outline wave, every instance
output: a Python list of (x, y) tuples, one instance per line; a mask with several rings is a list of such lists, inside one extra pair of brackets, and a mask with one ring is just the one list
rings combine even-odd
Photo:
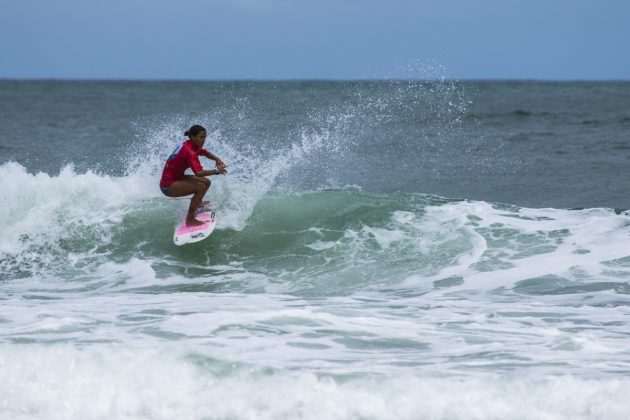
[[(391, 123), (401, 116), (414, 120), (425, 118), (439, 122), (432, 128), (443, 134), (432, 139), (432, 148), (459, 136), (462, 118), (469, 105), (460, 89), (452, 83), (394, 83), (390, 86), (374, 85), (370, 95), (348, 90), (354, 100), (319, 106), (299, 124), (255, 138), (257, 131), (248, 125), (265, 118), (253, 118), (247, 99), (200, 116), (182, 116), (139, 123), (140, 138), (102, 164), (125, 169), (116, 175), (92, 170), (78, 172), (72, 165), (62, 168), (58, 174), (34, 173), (14, 161), (0, 165), (0, 274), (4, 280), (31, 280), (47, 289), (139, 288), (149, 292), (182, 290), (209, 278), (212, 290), (246, 292), (266, 291), (304, 295), (351, 294), (358, 290), (411, 289), (417, 294), (446, 289), (452, 292), (469, 288), (488, 290), (504, 287), (524, 293), (556, 293), (560, 290), (608, 290), (625, 294), (628, 271), (628, 213), (605, 209), (531, 209), (489, 202), (452, 199), (418, 193), (403, 193), (394, 188), (369, 190), (345, 185), (352, 176), (339, 176), (352, 163), (361, 177), (370, 180), (369, 159), (354, 152), (373, 146), (362, 142), (362, 129), (395, 137)], [(165, 156), (181, 141), (181, 131), (191, 120), (210, 121), (207, 147), (228, 162), (231, 171), (227, 177), (212, 177), (213, 185), (207, 197), (217, 209), (218, 228), (208, 240), (181, 248), (172, 246), (172, 231), (188, 203), (163, 197), (157, 186)], [(461, 156), (467, 156), (466, 148), (450, 147)], [(135, 276), (148, 281), (134, 285)], [(378, 155), (378, 150), (367, 150), (367, 156)], [(334, 169), (327, 165), (338, 156)], [(429, 132), (420, 130), (426, 141)]]
[[(178, 291), (209, 278), (213, 290), (247, 292), (265, 291), (309, 295), (351, 294), (358, 290), (409, 289), (421, 294), (446, 288), (451, 292), (470, 289), (491, 291), (502, 287), (524, 294), (555, 294), (606, 291), (629, 294), (630, 260), (630, 213), (601, 208), (578, 210), (520, 208), (501, 204), (450, 199), (416, 193), (370, 193), (356, 187), (302, 191), (274, 188), (270, 179), (252, 177), (218, 178), (209, 197), (217, 209), (218, 229), (208, 240), (178, 249), (172, 243), (172, 232), (187, 203), (160, 196), (155, 173), (139, 171), (121, 178), (91, 173), (76, 174), (70, 166), (55, 176), (28, 173), (25, 168), (13, 162), (0, 166), (1, 189), (4, 203), (0, 215), (2, 236), (0, 270), (4, 279), (40, 279), (49, 289), (83, 287), (87, 290), (102, 287), (138, 288), (147, 292)], [(149, 282), (133, 283), (137, 270), (149, 273)]]
[[(180, 128), (185, 123), (182, 118), (172, 118), (167, 122), (149, 124), (152, 128), (144, 133), (145, 140), (131, 144), (108, 162), (111, 167), (125, 167), (124, 174), (117, 176), (91, 170), (80, 173), (72, 165), (64, 166), (56, 176), (42, 172), (31, 173), (23, 166), (15, 162), (8, 162), (0, 165), (0, 199), (4, 204), (0, 210), (0, 233), (2, 237), (0, 244), (0, 273), (6, 273), (7, 278), (59, 272), (100, 255), (120, 254), (117, 249), (129, 249), (142, 242), (154, 242), (156, 235), (166, 239), (187, 205), (183, 201), (164, 198), (157, 188), (166, 153), (181, 141)], [(297, 141), (271, 155), (264, 156), (250, 145), (235, 147), (224, 140), (219, 130), (211, 131), (208, 140), (211, 149), (230, 164), (230, 175), (226, 177), (213, 177), (213, 187), (208, 197), (222, 214), (217, 226), (219, 230), (243, 230), (258, 201), (272, 188), (277, 178), (299, 162), (321, 149), (334, 147), (327, 133), (304, 133)]]

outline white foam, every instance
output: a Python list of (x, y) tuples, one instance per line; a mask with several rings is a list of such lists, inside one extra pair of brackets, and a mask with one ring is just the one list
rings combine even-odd
[[(409, 276), (403, 285), (410, 286), (422, 282), (433, 281), (453, 276), (463, 277), (464, 282), (461, 286), (450, 288), (450, 291), (471, 288), (489, 290), (501, 287), (511, 287), (520, 281), (550, 275), (563, 276), (580, 280), (573, 273), (579, 272), (580, 276), (606, 278), (608, 282), (620, 280), (606, 275), (608, 268), (606, 262), (630, 256), (630, 216), (626, 214), (617, 215), (610, 209), (565, 210), (557, 209), (509, 209), (499, 208), (483, 202), (460, 202), (427, 208), (426, 220), (430, 228), (437, 227), (443, 236), (450, 231), (466, 237), (470, 242), (465, 252), (461, 253), (455, 264), (451, 264), (433, 275), (422, 274)], [(498, 253), (491, 254), (486, 237), (493, 239), (495, 235), (503, 235), (502, 231), (512, 231), (511, 237)], [(491, 260), (495, 264), (500, 263), (510, 267), (494, 269), (490, 271), (476, 269), (475, 264)], [(539, 238), (540, 250), (532, 246), (522, 252), (519, 238)]]
[(263, 371), (204, 357), (203, 350), (189, 351), (179, 346), (166, 344), (159, 348), (95, 345), (82, 348), (68, 345), (36, 346), (0, 345), (0, 369), (3, 379), (0, 384), (0, 417), (20, 420), (57, 418), (86, 420), (107, 418), (126, 419), (279, 419), (416, 419), (421, 418), (444, 419), (525, 419), (538, 418), (561, 419), (625, 419), (630, 411), (630, 381), (626, 379), (586, 380), (569, 376), (557, 377), (493, 376), (469, 378), (393, 375), (340, 379), (307, 371)]
[(404, 240), (407, 236), (405, 233), (398, 230), (393, 230), (381, 228), (374, 228), (367, 226), (362, 230), (372, 236), (377, 242), (381, 249), (385, 249), (389, 248), (392, 243)]
[[(274, 367), (297, 369), (312, 368), (345, 375), (363, 372), (380, 372), (385, 374), (416, 372), (434, 373), (507, 370), (605, 377), (630, 371), (624, 320), (628, 315), (627, 307), (567, 307), (552, 297), (538, 302), (523, 301), (506, 303), (472, 299), (450, 298), (448, 294), (431, 294), (424, 298), (414, 297), (392, 299), (377, 293), (365, 296), (333, 297), (310, 302), (290, 296), (265, 294), (191, 293), (159, 294), (133, 294), (121, 287), (120, 292), (109, 295), (91, 295), (66, 293), (64, 299), (58, 299), (59, 295), (41, 291), (28, 300), (18, 295), (6, 295), (0, 310), (3, 340), (66, 341), (113, 341), (128, 345), (162, 345), (165, 339), (175, 340), (183, 346), (202, 345), (209, 356)], [(157, 280), (155, 285), (167, 286), (180, 279)]]
[(305, 245), (309, 248), (317, 251), (321, 251), (335, 248), (337, 246), (338, 242), (334, 241), (319, 241), (319, 240), (315, 242), (310, 244)]
[(43, 173), (31, 174), (22, 166), (12, 161), (0, 166), (0, 200), (3, 204), (0, 208), (0, 231), (2, 235), (0, 243), (0, 255), (16, 255), (35, 242), (40, 245), (50, 245), (60, 239), (65, 238), (84, 229), (97, 228), (92, 234), (98, 233), (93, 240), (106, 243), (112, 226), (119, 224), (132, 205), (140, 201), (155, 198), (158, 192), (146, 184), (146, 179), (140, 176), (114, 177), (88, 172), (78, 175), (71, 166), (64, 167), (59, 174), (54, 176)]

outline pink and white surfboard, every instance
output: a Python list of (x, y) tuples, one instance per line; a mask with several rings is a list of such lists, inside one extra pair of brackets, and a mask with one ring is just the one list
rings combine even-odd
[(197, 210), (196, 219), (204, 222), (204, 224), (197, 226), (187, 226), (185, 217), (181, 220), (176, 229), (174, 235), (174, 241), (175, 245), (181, 245), (198, 242), (209, 236), (213, 231), (216, 225), (215, 216), (215, 212), (208, 206), (202, 206)]

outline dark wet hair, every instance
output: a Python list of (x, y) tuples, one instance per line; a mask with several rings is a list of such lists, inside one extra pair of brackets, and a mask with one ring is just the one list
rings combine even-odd
[(194, 125), (190, 127), (184, 134), (190, 138), (197, 136), (199, 133), (206, 130), (203, 126), (199, 125)]

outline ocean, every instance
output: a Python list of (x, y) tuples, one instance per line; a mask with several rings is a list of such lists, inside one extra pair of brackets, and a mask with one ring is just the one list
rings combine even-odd
[[(627, 419), (630, 409), (630, 82), (457, 81), (439, 79), (364, 81), (0, 81), (0, 419)], [(186, 210), (188, 201), (166, 198), (157, 187), (164, 162), (192, 124), (203, 124), (209, 132), (205, 146), (229, 165), (228, 176), (215, 176), (206, 198), (215, 206), (218, 227), (206, 241), (181, 247), (173, 245), (173, 230)]]

